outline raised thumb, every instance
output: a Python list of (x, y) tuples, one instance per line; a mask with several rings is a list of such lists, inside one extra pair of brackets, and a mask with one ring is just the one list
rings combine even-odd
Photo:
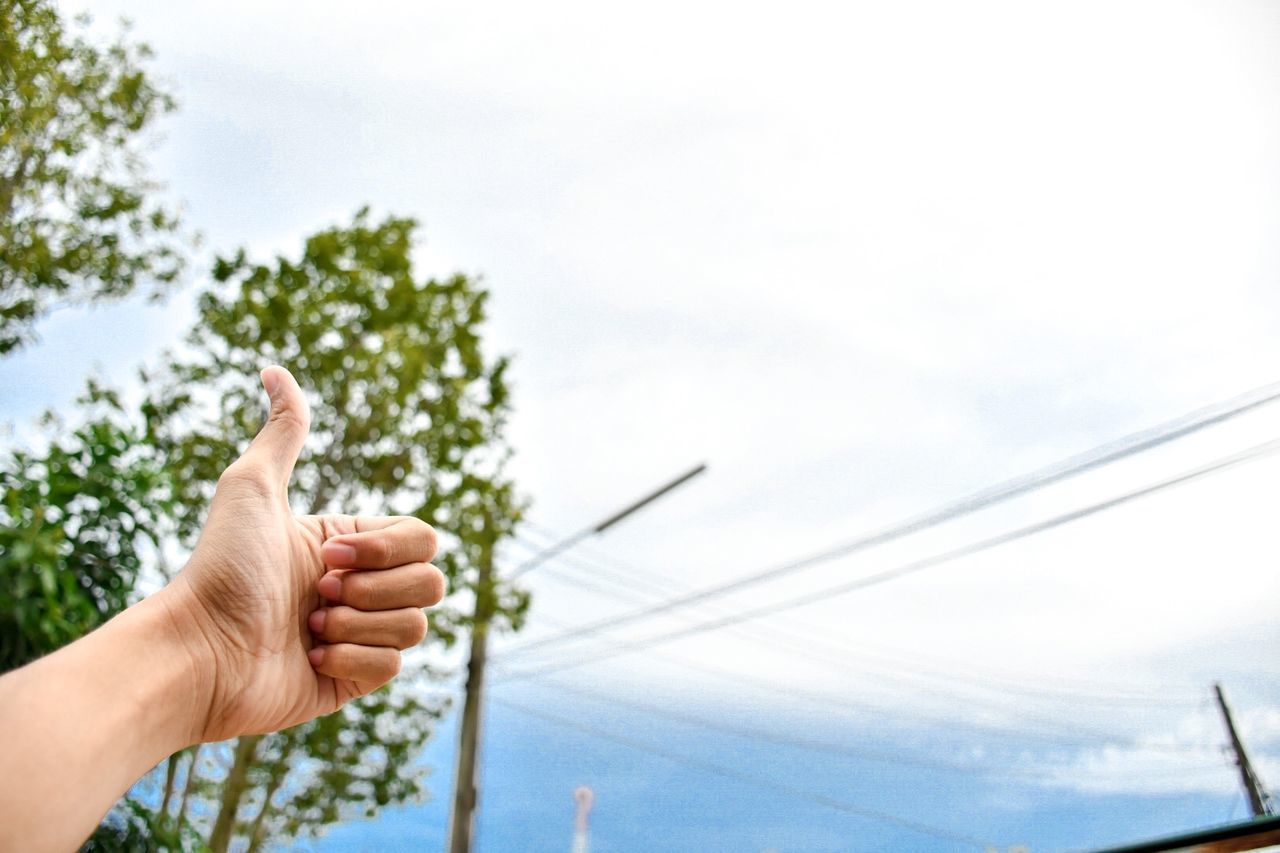
[(306, 398), (294, 377), (284, 367), (273, 365), (261, 371), (261, 380), (270, 400), (270, 412), (266, 423), (242, 458), (276, 475), (286, 486), (303, 447), (310, 427), (310, 409)]

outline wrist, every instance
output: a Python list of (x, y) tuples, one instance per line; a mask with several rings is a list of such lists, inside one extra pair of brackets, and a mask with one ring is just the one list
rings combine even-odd
[(159, 695), (154, 701), (169, 712), (155, 722), (164, 727), (174, 745), (172, 751), (204, 741), (216, 679), (216, 657), (201, 623), (201, 606), (184, 578), (180, 576), (167, 586), (130, 608), (122, 617), (131, 616), (148, 638), (159, 671), (152, 687)]

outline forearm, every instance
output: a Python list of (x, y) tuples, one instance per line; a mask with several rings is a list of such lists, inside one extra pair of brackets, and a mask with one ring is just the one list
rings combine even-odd
[(121, 795), (160, 760), (196, 740), (201, 712), (207, 709), (208, 686), (200, 682), (191, 652), (161, 593), (132, 607), (96, 631), (61, 650), (0, 678), (0, 729), (6, 742), (0, 752), (0, 850), (65, 851), (77, 848)]

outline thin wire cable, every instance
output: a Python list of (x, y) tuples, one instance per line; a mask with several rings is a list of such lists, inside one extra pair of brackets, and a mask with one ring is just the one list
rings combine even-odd
[[(986, 737), (1009, 738), (1009, 727), (998, 723), (986, 724), (969, 721), (958, 721), (952, 716), (945, 717), (895, 706), (890, 707), (822, 693), (791, 684), (779, 684), (774, 681), (695, 662), (687, 657), (680, 657), (646, 649), (646, 658), (701, 675), (708, 675), (739, 687), (744, 685), (752, 689), (779, 695), (791, 701), (799, 699), (845, 712), (853, 711), (897, 723), (912, 721), (938, 727), (947, 734), (965, 730)], [(1019, 737), (1061, 747), (1084, 747), (1111, 746), (1128, 739), (1094, 731), (1082, 736), (1045, 732), (1023, 726), (1016, 731)], [(1142, 751), (1184, 755), (1194, 751), (1191, 747), (1168, 744), (1125, 742), (1126, 748)], [(596, 640), (617, 650), (626, 651), (630, 648), (626, 641), (603, 637)], [(502, 686), (506, 681), (499, 672), (493, 680), (494, 686)]]
[[(948, 702), (992, 710), (1004, 717), (1054, 728), (1062, 732), (1103, 740), (1113, 740), (1111, 736), (1092, 728), (1064, 723), (1060, 720), (1028, 712), (1021, 707), (1014, 709), (1004, 702), (993, 702), (987, 699), (939, 691), (934, 684), (921, 688), (914, 688), (915, 695), (923, 694), (938, 697)], [(839, 654), (839, 650), (824, 655), (814, 653), (822, 651), (822, 644), (807, 638), (792, 637), (771, 627), (768, 640), (756, 633), (731, 626), (741, 637), (768, 649), (788, 645), (812, 659), (818, 660), (843, 673), (865, 674), (866, 670), (853, 665)], [(966, 687), (1003, 694), (1025, 692), (962, 682)], [(909, 679), (892, 674), (878, 676), (884, 680), (911, 683)], [(1060, 700), (1069, 698), (1078, 704), (1080, 697), (1053, 695), (1048, 698)], [(1151, 707), (1151, 700), (1142, 700), (1145, 707)], [(1102, 704), (1116, 704), (1111, 701), (1103, 701)]]
[[(1182, 707), (1186, 702), (1169, 702), (1169, 686), (1141, 691), (1133, 689), (1128, 684), (1105, 690), (1096, 682), (1059, 680), (1060, 687), (1051, 686), (1054, 679), (1041, 676), (1035, 683), (999, 674), (971, 672), (967, 674), (953, 663), (946, 664), (944, 672), (936, 662), (932, 667), (899, 655), (878, 654), (851, 643), (844, 636), (809, 625), (800, 630), (778, 627), (778, 619), (772, 617), (768, 641), (753, 632), (739, 630), (738, 635), (759, 645), (788, 645), (806, 653), (826, 647), (826, 659), (846, 670), (851, 668), (847, 656), (852, 655), (871, 663), (862, 666), (863, 671), (877, 673), (891, 680), (904, 680), (901, 671), (905, 670), (920, 679), (944, 681), (973, 689), (1038, 699), (1082, 701), (1105, 705), (1130, 705)], [(546, 564), (544, 570), (549, 577), (632, 605), (647, 606), (648, 602), (638, 600), (636, 594), (653, 599), (662, 598), (655, 591), (654, 581), (679, 588), (679, 581), (668, 581), (658, 574), (630, 566), (629, 573), (598, 563), (562, 555), (557, 562)], [(517, 533), (517, 544), (533, 552), (542, 547), (537, 543), (524, 542)], [(602, 585), (600, 579), (628, 589), (624, 592)], [(634, 580), (638, 574), (650, 578), (648, 583)], [(697, 617), (689, 615), (680, 617), (690, 622)], [(884, 675), (884, 667), (891, 667), (892, 673)], [(504, 657), (500, 650), (494, 657)], [(563, 625), (566, 631), (574, 626)]]
[(1048, 773), (1010, 769), (1003, 770), (972, 764), (917, 757), (898, 751), (871, 750), (816, 738), (791, 736), (774, 731), (746, 728), (664, 707), (557, 681), (544, 680), (539, 682), (554, 690), (577, 694), (606, 704), (632, 708), (651, 715), (673, 720), (694, 727), (719, 731), (749, 740), (770, 742), (779, 745), (819, 752), (825, 755), (837, 755), (873, 762), (984, 775), (1005, 776), (1042, 780), (1051, 777)]
[[(1187, 483), (1216, 472), (1267, 456), (1280, 450), (1280, 439), (1269, 441), (1214, 461), (1137, 490), (1001, 534), (887, 570), (795, 597), (683, 628), (652, 635), (631, 644), (631, 652), (728, 626), (783, 610), (792, 609), (879, 585), (1039, 534), (1112, 509), (1155, 493)], [(585, 659), (567, 660), (537, 669), (512, 672), (508, 678), (519, 678), (571, 668), (615, 656), (609, 653)], [(594, 623), (579, 631), (579, 635), (594, 634), (611, 624)]]
[[(858, 760), (994, 777), (1007, 777), (1043, 782), (1051, 782), (1061, 778), (1061, 773), (1027, 768), (997, 767), (915, 756), (899, 750), (873, 750), (818, 738), (793, 736), (775, 731), (737, 726), (720, 719), (712, 719), (641, 701), (595, 690), (557, 680), (553, 681), (544, 679), (541, 684), (558, 692), (572, 693), (611, 706), (629, 707), (653, 716), (669, 719), (691, 727), (718, 731), (752, 741), (763, 741), (782, 746), (817, 752), (827, 756), (839, 756)], [(1222, 772), (1222, 763), (1218, 762), (1211, 766), (1198, 763), (1194, 766), (1174, 768), (1170, 773)], [(1142, 770), (1145, 776), (1150, 770)]]
[(664, 758), (669, 761), (764, 788), (829, 808), (930, 836), (985, 849), (989, 845), (980, 839), (921, 822), (846, 802), (742, 771), (738, 769), (699, 759), (623, 735), (605, 731), (578, 721), (494, 696), (493, 702), (516, 711), (581, 733)]
[[(575, 555), (561, 554), (541, 568), (540, 572), (575, 581), (579, 577), (603, 577), (635, 594), (657, 601), (664, 599), (660, 589), (677, 589), (688, 588), (675, 579), (655, 571), (624, 570), (605, 565), (597, 561), (584, 559)], [(543, 546), (528, 538), (522, 531), (517, 531), (512, 538), (512, 543), (530, 552), (537, 552)], [(643, 581), (637, 578), (641, 576), (645, 577)]]
[[(1280, 399), (1280, 383), (1274, 383), (1245, 393), (1225, 402), (1206, 407), (1149, 429), (1138, 432), (943, 505), (934, 509), (805, 557), (670, 600), (660, 605), (587, 625), (565, 635), (536, 641), (536, 646), (543, 646), (584, 634), (616, 627), (727, 594), (804, 570), (823, 563), (893, 541), (1094, 469), (1104, 466), (1227, 421)], [(519, 648), (533, 648), (534, 643)]]
[[(936, 684), (940, 681), (966, 689), (1038, 700), (1070, 701), (1113, 706), (1140, 706), (1184, 707), (1190, 703), (1169, 700), (1169, 690), (1148, 693), (1111, 691), (1105, 692), (1080, 684), (1055, 688), (1042, 684), (1033, 684), (983, 675), (966, 675), (952, 670), (943, 672), (870, 653), (833, 633), (812, 630), (797, 631), (781, 627), (773, 620), (766, 638), (752, 631), (731, 628), (739, 637), (765, 648), (788, 647), (846, 672), (852, 671), (892, 681)], [(544, 568), (548, 577), (626, 603), (644, 605), (634, 594), (611, 588), (598, 582), (602, 579), (612, 582), (619, 580), (604, 567), (587, 565), (588, 576), (563, 571), (559, 563), (547, 563)], [(693, 614), (680, 614), (676, 617), (692, 623), (699, 618)], [(503, 652), (497, 651), (494, 659), (504, 658)], [(876, 664), (876, 657), (885, 662)]]
[(564, 539), (551, 545), (518, 566), (510, 574), (507, 580), (514, 580), (538, 567), (546, 561), (572, 547), (590, 536), (602, 534), (610, 528), (706, 471), (708, 467), (704, 462), (693, 468), (616, 512), (607, 518)]
[[(795, 635), (771, 626), (767, 636), (736, 626), (729, 626), (742, 639), (771, 651), (787, 647), (842, 674), (853, 674), (871, 679), (905, 684), (917, 693), (943, 697), (948, 701), (981, 708), (993, 709), (1004, 715), (1074, 733), (1094, 734), (1094, 731), (1030, 712), (1020, 707), (1016, 711), (1010, 708), (1008, 702), (993, 701), (990, 697), (967, 695), (954, 692), (954, 688), (938, 688), (936, 676), (877, 671), (849, 660), (842, 649), (813, 638)], [(1136, 702), (1147, 708), (1154, 705), (1181, 707), (1172, 703), (1153, 703), (1151, 699), (1132, 697), (1092, 697), (1048, 692), (1025, 688), (1013, 688), (982, 684), (955, 678), (941, 678), (948, 680), (970, 691), (993, 693), (1006, 698), (1011, 695), (1034, 699), (1069, 700), (1074, 704), (1131, 705)], [(631, 601), (632, 597), (597, 585), (587, 584), (601, 593)], [(679, 617), (693, 622), (697, 617), (692, 614), (683, 614)], [(501, 653), (496, 653), (493, 659), (501, 661)], [(546, 564), (545, 569), (552, 569), (554, 564)], [(580, 583), (575, 578), (567, 582)]]

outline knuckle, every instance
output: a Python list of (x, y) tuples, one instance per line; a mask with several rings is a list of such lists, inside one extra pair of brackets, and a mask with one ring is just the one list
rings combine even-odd
[(368, 543), (369, 555), (372, 561), (381, 564), (385, 564), (389, 562), (392, 556), (392, 550), (388, 538), (384, 535), (378, 535), (371, 538)]
[(352, 611), (348, 608), (336, 607), (329, 610), (325, 618), (324, 633), (326, 637), (335, 640), (349, 636), (351, 631)]
[(343, 596), (345, 603), (359, 609), (373, 609), (377, 607), (379, 596), (377, 586), (370, 583), (367, 575), (360, 573), (353, 573), (344, 578), (343, 585)]
[(342, 644), (333, 644), (326, 647), (323, 669), (330, 674), (341, 674), (349, 671), (352, 663), (349, 648)]
[(294, 433), (308, 433), (310, 426), (309, 414), (301, 412), (293, 408), (273, 408), (268, 417), (268, 423), (273, 425), (278, 429), (282, 428)]
[(234, 493), (248, 493), (255, 496), (272, 496), (276, 490), (276, 485), (269, 473), (258, 466), (241, 459), (228, 466), (218, 478), (217, 489)]

